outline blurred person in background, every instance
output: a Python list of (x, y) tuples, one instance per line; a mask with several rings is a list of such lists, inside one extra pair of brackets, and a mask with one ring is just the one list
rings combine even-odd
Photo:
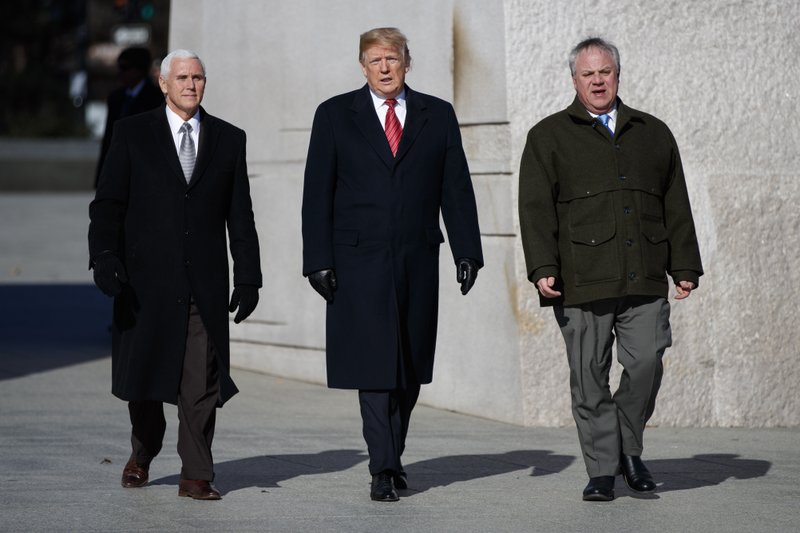
[(153, 109), (164, 104), (164, 96), (154, 82), (151, 74), (152, 66), (152, 58), (148, 49), (141, 47), (130, 47), (121, 52), (117, 60), (118, 76), (121, 86), (110, 93), (107, 99), (107, 117), (95, 179), (96, 189), (102, 167), (109, 149), (114, 124), (117, 120)]

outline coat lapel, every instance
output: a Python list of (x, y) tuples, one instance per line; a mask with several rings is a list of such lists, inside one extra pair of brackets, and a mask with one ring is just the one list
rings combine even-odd
[(161, 153), (169, 169), (176, 178), (181, 180), (184, 184), (186, 183), (175, 146), (175, 144), (163, 106), (154, 111), (154, 119), (151, 123), (151, 127), (153, 134), (153, 138)]
[(406, 118), (398, 150), (397, 155), (394, 159), (395, 163), (399, 162), (406, 154), (425, 125), (428, 121), (427, 110), (425, 102), (412, 90), (406, 85), (406, 103), (407, 109)]
[(367, 84), (362, 89), (356, 93), (351, 108), (353, 112), (353, 118), (357, 126), (365, 138), (376, 152), (387, 167), (392, 169), (395, 159), (391, 152), (385, 133), (381, 128), (380, 122), (375, 111), (370, 93)]
[(201, 106), (200, 122), (201, 121), (197, 159), (189, 186), (194, 186), (202, 177), (211, 160), (219, 138), (219, 131), (214, 117), (207, 114)]

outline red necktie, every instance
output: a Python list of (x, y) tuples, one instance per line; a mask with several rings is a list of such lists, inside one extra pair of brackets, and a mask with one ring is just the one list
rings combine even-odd
[(393, 156), (396, 156), (402, 132), (402, 127), (399, 120), (396, 115), (394, 107), (398, 102), (394, 99), (387, 99), (385, 102), (388, 107), (385, 119), (385, 133)]

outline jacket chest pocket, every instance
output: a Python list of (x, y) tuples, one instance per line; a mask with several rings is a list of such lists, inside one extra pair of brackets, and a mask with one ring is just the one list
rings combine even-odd
[(607, 221), (581, 225), (570, 228), (570, 242), (576, 286), (609, 281), (620, 279), (621, 275), (619, 256), (615, 239), (616, 231), (615, 221)]

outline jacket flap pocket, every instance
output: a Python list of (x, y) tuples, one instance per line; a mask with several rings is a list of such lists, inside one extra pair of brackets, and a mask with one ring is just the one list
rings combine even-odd
[(611, 221), (609, 222), (600, 222), (572, 227), (570, 231), (571, 240), (573, 242), (590, 246), (596, 246), (611, 240), (615, 234), (615, 223)]
[(359, 232), (356, 230), (334, 229), (333, 240), (334, 244), (339, 244), (343, 245), (356, 246), (358, 243)]
[(646, 239), (652, 243), (655, 244), (668, 240), (668, 234), (666, 229), (662, 224), (645, 220), (641, 220), (641, 232)]
[(426, 228), (427, 239), (429, 244), (439, 244), (444, 243), (445, 239), (441, 229), (437, 227), (438, 228)]

